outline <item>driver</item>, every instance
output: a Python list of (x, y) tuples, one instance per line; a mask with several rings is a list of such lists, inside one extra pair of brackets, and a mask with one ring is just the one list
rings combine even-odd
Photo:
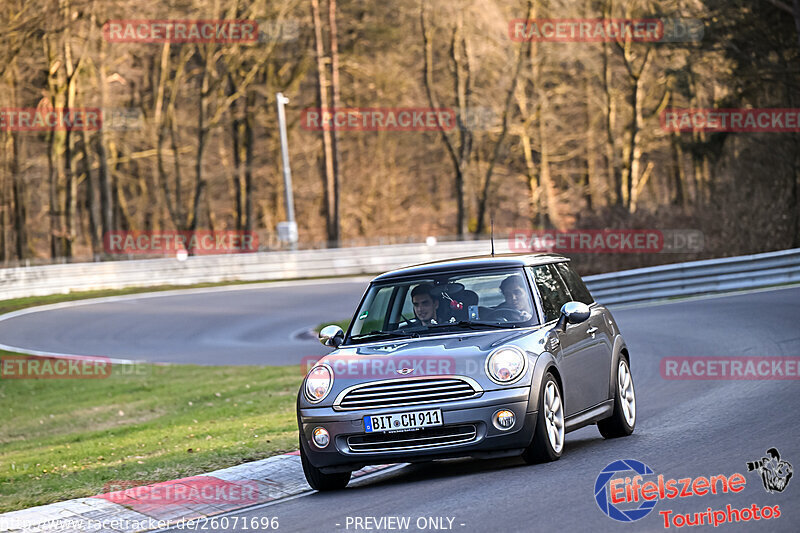
[(439, 305), (439, 300), (433, 296), (434, 286), (425, 282), (416, 286), (411, 292), (411, 296), (415, 317), (414, 319), (402, 323), (399, 327), (416, 326), (424, 326), (426, 327), (437, 324), (436, 319), (436, 315)]
[(493, 308), (497, 310), (506, 309), (510, 309), (519, 313), (521, 319), (526, 321), (532, 318), (532, 314), (530, 306), (530, 298), (527, 292), (527, 288), (519, 275), (511, 275), (503, 280), (500, 285), (500, 289), (506, 301)]

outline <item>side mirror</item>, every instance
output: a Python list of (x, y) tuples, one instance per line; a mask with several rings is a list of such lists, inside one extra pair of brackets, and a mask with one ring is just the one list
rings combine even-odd
[(325, 346), (336, 348), (342, 344), (344, 339), (344, 333), (341, 327), (334, 325), (328, 325), (321, 329), (319, 333), (319, 341)]
[(575, 301), (570, 301), (563, 305), (560, 311), (561, 315), (557, 324), (557, 327), (561, 328), (562, 330), (566, 328), (567, 323), (572, 324), (582, 323), (588, 319), (591, 313), (589, 306), (583, 303)]

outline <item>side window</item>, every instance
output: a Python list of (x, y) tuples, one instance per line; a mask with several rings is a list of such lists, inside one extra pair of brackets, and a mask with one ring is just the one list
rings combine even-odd
[(568, 263), (560, 263), (555, 266), (566, 283), (573, 300), (584, 303), (588, 305), (593, 303), (593, 298), (585, 284), (575, 270)]
[(532, 268), (533, 277), (542, 300), (546, 322), (555, 320), (559, 317), (561, 306), (571, 300), (566, 287), (554, 268), (550, 265), (543, 265)]

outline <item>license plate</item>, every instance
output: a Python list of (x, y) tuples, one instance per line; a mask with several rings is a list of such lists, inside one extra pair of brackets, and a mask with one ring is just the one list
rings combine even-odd
[(401, 431), (412, 430), (442, 425), (442, 416), (440, 408), (431, 410), (381, 415), (372, 415), (364, 417), (364, 425), (366, 433), (376, 432)]

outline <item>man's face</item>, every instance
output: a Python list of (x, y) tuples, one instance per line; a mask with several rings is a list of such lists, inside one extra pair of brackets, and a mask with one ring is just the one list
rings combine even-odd
[(412, 302), (415, 314), (418, 319), (424, 322), (428, 322), (435, 317), (435, 313), (438, 307), (438, 300), (434, 300), (429, 294), (419, 294), (412, 297)]
[(503, 292), (505, 299), (511, 307), (520, 311), (528, 311), (527, 300), (524, 289), (519, 286), (512, 286), (505, 289)]

